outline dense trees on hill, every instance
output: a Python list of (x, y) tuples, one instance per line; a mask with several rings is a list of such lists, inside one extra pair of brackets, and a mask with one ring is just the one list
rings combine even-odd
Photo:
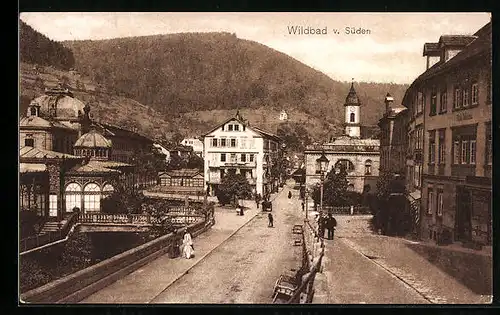
[(51, 40), (38, 32), (22, 21), (20, 21), (20, 40), (19, 45), (21, 62), (31, 63), (35, 64), (51, 66), (62, 69), (68, 70), (74, 67), (75, 62), (73, 54), (71, 50), (60, 43)]
[[(293, 108), (333, 123), (343, 120), (343, 104), (351, 83), (336, 81), (284, 54), (252, 41), (238, 39), (234, 34), (224, 33), (184, 33), (178, 34), (135, 37), (93, 41), (73, 41), (64, 43), (72, 49), (76, 59), (76, 66), (79, 71), (90, 76), (95, 80), (113, 89), (118, 93), (152, 106), (163, 113), (186, 112), (204, 110), (246, 108)], [(384, 108), (383, 99), (388, 91), (398, 100), (401, 100), (406, 87), (394, 84), (361, 83), (357, 88), (362, 102), (367, 110), (362, 111), (362, 124), (375, 125), (382, 114)]]

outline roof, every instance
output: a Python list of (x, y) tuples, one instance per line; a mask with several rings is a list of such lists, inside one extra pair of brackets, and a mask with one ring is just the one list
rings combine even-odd
[(380, 140), (376, 139), (364, 139), (354, 138), (347, 136), (342, 136), (338, 137), (332, 142), (327, 144), (327, 145), (332, 146), (340, 145), (344, 146), (348, 145), (357, 146), (377, 146), (380, 144)]
[(74, 129), (61, 123), (57, 121), (50, 121), (41, 117), (37, 116), (29, 116), (27, 117), (22, 117), (19, 124), (20, 128), (60, 128), (64, 129), (75, 130)]
[[(463, 61), (480, 56), (484, 54), (491, 54), (492, 43), (491, 34), (491, 22), (486, 25), (479, 31), (475, 34), (482, 34), (471, 42), (461, 51), (456, 55), (452, 58), (445, 62), (441, 61), (435, 64), (419, 76), (411, 85), (407, 90), (407, 94), (411, 89), (411, 87), (420, 82), (460, 65)], [(406, 99), (406, 93), (405, 96)]]
[(360, 105), (360, 102), (355, 89), (354, 90), (353, 81), (351, 84), (351, 87), (345, 101), (345, 105)]
[(193, 147), (192, 146), (178, 145), (176, 146), (169, 151), (182, 151), (186, 152), (186, 151), (190, 152), (193, 151)]
[(112, 144), (111, 140), (107, 139), (97, 131), (93, 129), (86, 133), (84, 134), (75, 142), (74, 147), (97, 148), (111, 148)]
[(433, 56), (438, 55), (439, 51), (440, 53), (439, 47), (439, 43), (425, 43), (424, 45), (423, 52), (423, 56), (427, 56), (428, 55)]
[(34, 173), (45, 172), (47, 169), (45, 164), (35, 163), (20, 163), (20, 173)]
[(38, 97), (33, 101), (40, 105), (40, 113), (45, 116), (49, 115), (52, 107), (55, 106), (56, 110), (56, 118), (77, 118), (84, 113), (85, 104), (79, 100), (73, 97), (68, 94), (60, 93), (61, 94), (56, 93), (54, 94), (46, 94)]
[(127, 167), (134, 166), (130, 164), (117, 161), (110, 161), (92, 160), (92, 159), (89, 161), (93, 163), (93, 165), (104, 167), (107, 168), (112, 168)]
[(134, 138), (138, 140), (150, 142), (153, 142), (153, 140), (146, 136), (134, 131), (124, 129), (114, 125), (108, 123), (104, 123), (95, 121), (93, 123), (96, 127), (100, 128), (104, 136), (107, 137), (111, 136), (116, 137)]
[(439, 43), (439, 47), (450, 46), (465, 46), (469, 44), (474, 40), (478, 37), (477, 36), (469, 35), (442, 35), (439, 40), (438, 45)]
[(75, 166), (77, 167), (72, 168), (70, 172), (87, 173), (114, 173), (118, 174), (122, 172), (119, 171), (111, 168), (106, 167), (98, 161), (90, 160), (87, 164), (81, 165)]
[(51, 159), (61, 158), (72, 159), (82, 159), (82, 157), (80, 157), (68, 154), (36, 148), (27, 146), (24, 146), (20, 148), (20, 158), (29, 158), (46, 159), (44, 158)]
[(216, 130), (223, 125), (227, 124), (229, 122), (234, 120), (237, 121), (243, 125), (247, 128), (256, 132), (262, 136), (266, 137), (270, 137), (276, 139), (277, 141), (281, 141), (283, 140), (279, 137), (273, 134), (255, 126), (251, 126), (239, 116), (239, 113), (237, 113), (237, 116), (229, 118), (215, 127), (213, 128), (209, 131), (202, 135), (202, 137), (204, 137)]
[(181, 169), (179, 170), (172, 170), (165, 172), (159, 174), (160, 176), (165, 174), (172, 177), (193, 177), (199, 174), (201, 175), (202, 172), (200, 170), (196, 169)]

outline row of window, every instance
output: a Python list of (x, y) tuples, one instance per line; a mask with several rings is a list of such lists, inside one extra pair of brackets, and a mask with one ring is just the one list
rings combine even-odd
[(105, 157), (107, 158), (109, 154), (109, 149), (99, 148), (95, 149), (75, 149), (75, 155), (78, 156), (97, 157)]
[[(82, 193), (82, 189), (80, 185), (76, 183), (70, 183), (66, 188), (65, 192), (66, 206), (66, 212), (72, 212), (75, 207), (82, 209), (82, 196), (83, 198), (83, 208), (85, 212), (96, 212), (100, 211), (100, 202), (103, 195), (107, 195), (111, 194), (114, 190), (113, 186), (109, 184), (103, 185), (102, 191), (98, 184), (94, 183), (90, 183), (86, 185), (83, 189), (83, 195)], [(53, 211), (54, 209), (49, 208), (49, 211)]]
[[(350, 161), (346, 159), (340, 159), (335, 163), (334, 168), (336, 171), (340, 170), (341, 166), (345, 168), (347, 172), (351, 172), (355, 170), (354, 164)], [(372, 161), (368, 159), (368, 160), (365, 161), (365, 175), (371, 175), (372, 173)], [(316, 174), (320, 174), (321, 172), (321, 167), (320, 162), (316, 162)], [(325, 168), (328, 169), (328, 166)]]
[[(221, 127), (222, 131), (240, 131), (240, 124), (226, 124)], [(245, 125), (241, 125), (241, 131), (245, 131), (246, 129)]]
[(162, 186), (173, 186), (194, 187), (203, 187), (204, 185), (204, 180), (202, 179), (181, 178), (162, 178), (160, 182)]
[(408, 143), (411, 150), (416, 149), (423, 149), (423, 138), (424, 130), (422, 126), (418, 126), (416, 129), (408, 134), (409, 140), (408, 138)]
[[(461, 164), (476, 165), (476, 154), (477, 150), (476, 145), (476, 135), (457, 135), (453, 137), (452, 160), (452, 164)], [(438, 132), (437, 162), (436, 159), (436, 148), (435, 137), (436, 131), (430, 131), (429, 134), (430, 137), (429, 142), (429, 164), (446, 164), (446, 158), (445, 129), (440, 129)], [(488, 166), (492, 164), (492, 140), (491, 135), (487, 135), (485, 146), (485, 162)]]
[(422, 165), (420, 164), (416, 164), (412, 166), (408, 166), (407, 172), (408, 176), (409, 179), (413, 181), (412, 182), (413, 187), (418, 188), (422, 187), (421, 186), (421, 177)]
[[(223, 153), (221, 153), (220, 157), (220, 161), (223, 162), (229, 162), (233, 163), (242, 162), (254, 162), (255, 156), (254, 154), (238, 154), (239, 156), (240, 158), (238, 162), (237, 155), (237, 154), (233, 153), (229, 154)], [(228, 154), (229, 156), (229, 160), (227, 160)]]
[[(475, 106), (479, 104), (479, 86), (477, 82), (473, 82), (472, 84), (454, 86), (453, 93), (453, 108), (456, 109), (466, 108), (470, 106)], [(443, 114), (447, 112), (448, 101), (447, 90), (445, 86), (439, 93), (439, 98), (438, 96), (438, 92), (435, 88), (431, 91), (429, 107), (429, 117), (438, 114)], [(422, 113), (426, 103), (426, 95), (422, 92), (417, 92), (415, 103), (417, 105), (413, 107), (413, 116), (416, 116)]]
[(219, 147), (223, 148), (226, 147), (233, 148), (237, 148), (239, 143), (239, 148), (244, 149), (254, 149), (255, 147), (255, 139), (250, 139), (240, 138), (239, 141), (235, 138), (213, 138), (210, 143), (212, 148), (213, 147)]
[(443, 199), (444, 193), (442, 188), (434, 190), (435, 189), (430, 188), (428, 189), (427, 212), (428, 214), (432, 214), (436, 211), (437, 216), (442, 216), (443, 212)]

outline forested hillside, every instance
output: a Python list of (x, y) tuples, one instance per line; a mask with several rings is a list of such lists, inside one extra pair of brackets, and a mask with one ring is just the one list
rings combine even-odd
[[(63, 43), (73, 50), (76, 60), (76, 68), (96, 81), (111, 87), (118, 93), (154, 107), (158, 111), (166, 114), (242, 108), (257, 109), (261, 111), (286, 109), (298, 111), (336, 125), (344, 120), (343, 104), (351, 83), (334, 81), (327, 76), (282, 53), (256, 42), (240, 39), (229, 33), (183, 33), (177, 34), (148, 36), (92, 41), (72, 41)], [(387, 92), (392, 93), (396, 101), (400, 101), (407, 86), (393, 84), (361, 83), (355, 85), (364, 106), (361, 119), (363, 124), (375, 125), (382, 114), (384, 108), (383, 99)], [(335, 61), (331, 62), (346, 62), (341, 60)]]
[(20, 38), (19, 42), (20, 58), (21, 62), (55, 67), (61, 69), (69, 70), (74, 66), (75, 62), (72, 51), (58, 42), (53, 41), (36, 31), (24, 22), (20, 20), (20, 29), (19, 27)]

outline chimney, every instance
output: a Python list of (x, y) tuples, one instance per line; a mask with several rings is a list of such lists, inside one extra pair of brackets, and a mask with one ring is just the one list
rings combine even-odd
[(388, 93), (387, 94), (385, 98), (386, 112), (388, 114), (392, 108), (392, 105), (394, 100), (392, 96)]

